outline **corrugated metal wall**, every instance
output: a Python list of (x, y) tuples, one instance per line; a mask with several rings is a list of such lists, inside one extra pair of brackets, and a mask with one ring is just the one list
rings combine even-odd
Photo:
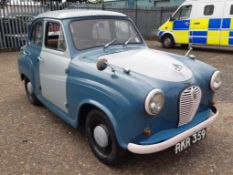
[(115, 11), (124, 13), (132, 18), (132, 19), (138, 27), (142, 34), (146, 38), (150, 38), (154, 36), (156, 30), (168, 17), (176, 8), (167, 8), (145, 9), (140, 9), (118, 8), (117, 7), (111, 8), (107, 8), (103, 5), (99, 4), (98, 5), (88, 4), (70, 3), (72, 2), (61, 3), (52, 1), (41, 0), (35, 1), (30, 0), (26, 1), (14, 0), (7, 3), (2, 3), (5, 1), (1, 1), (0, 6), (0, 50), (5, 49), (10, 50), (19, 48), (26, 43), (28, 31), (28, 27), (34, 16), (45, 11), (67, 9), (77, 9), (81, 8), (94, 9), (99, 9)]

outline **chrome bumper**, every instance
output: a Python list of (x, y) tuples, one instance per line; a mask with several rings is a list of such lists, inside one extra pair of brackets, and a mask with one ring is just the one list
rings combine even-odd
[(162, 142), (151, 145), (140, 145), (132, 143), (129, 143), (127, 147), (129, 151), (138, 154), (146, 154), (155, 153), (166, 149), (173, 146), (177, 143), (192, 135), (198, 131), (205, 128), (214, 122), (217, 118), (219, 114), (219, 112), (214, 106), (212, 112), (214, 113), (206, 120), (192, 128), (189, 129), (167, 140)]

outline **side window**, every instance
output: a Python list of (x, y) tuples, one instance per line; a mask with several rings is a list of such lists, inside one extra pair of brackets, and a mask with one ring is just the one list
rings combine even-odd
[(43, 37), (42, 22), (39, 22), (37, 23), (33, 26), (31, 38), (30, 41), (31, 39), (31, 43), (33, 43), (35, 45), (41, 46), (42, 44)]
[(45, 46), (48, 48), (61, 51), (65, 51), (66, 49), (66, 44), (63, 31), (61, 25), (59, 23), (55, 22), (47, 22), (46, 25), (45, 43)]
[(191, 14), (192, 6), (191, 5), (188, 5), (181, 7), (173, 17), (174, 20), (181, 20), (188, 19), (189, 18)]
[(214, 11), (214, 5), (207, 5), (206, 7), (205, 5), (204, 11), (204, 15), (207, 16), (213, 15)]
[(233, 15), (233, 5), (231, 5), (230, 11), (230, 15)]

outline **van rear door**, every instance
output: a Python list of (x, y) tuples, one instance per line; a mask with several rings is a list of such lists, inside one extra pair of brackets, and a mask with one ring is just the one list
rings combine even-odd
[(197, 4), (195, 9), (194, 10), (196, 11), (195, 15), (191, 21), (190, 24), (190, 42), (193, 44), (214, 45), (220, 45), (220, 35), (223, 11), (224, 3), (222, 2), (206, 2), (204, 3), (199, 3)]
[(224, 13), (223, 18), (221, 30), (220, 45), (222, 46), (226, 46), (233, 45), (233, 2), (231, 1), (227, 1), (229, 2), (226, 2), (224, 9)]

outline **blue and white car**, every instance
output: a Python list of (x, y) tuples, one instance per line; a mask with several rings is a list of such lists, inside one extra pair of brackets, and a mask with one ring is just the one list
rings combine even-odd
[(24, 81), (27, 97), (32, 104), (36, 105), (41, 103), (73, 127), (84, 126), (93, 153), (104, 163), (113, 163), (127, 150), (133, 153), (146, 154), (158, 152), (174, 146), (174, 151), (178, 153), (206, 137), (206, 127), (216, 119), (219, 113), (215, 107), (213, 98), (215, 91), (219, 89), (222, 83), (220, 71), (192, 57), (177, 55), (149, 49), (133, 22), (125, 14), (107, 11), (85, 10), (64, 10), (44, 13), (36, 17), (32, 23), (27, 43), (20, 51), (18, 62), (20, 77)]

